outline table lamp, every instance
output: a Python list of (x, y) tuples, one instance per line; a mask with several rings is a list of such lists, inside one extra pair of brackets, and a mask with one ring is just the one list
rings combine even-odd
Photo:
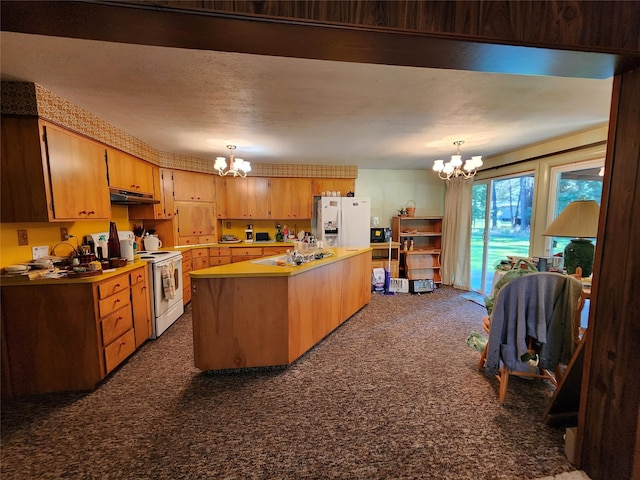
[(592, 274), (595, 247), (589, 238), (596, 238), (598, 229), (599, 211), (599, 205), (594, 200), (578, 200), (570, 203), (553, 221), (547, 228), (543, 234), (544, 236), (563, 237), (573, 238), (564, 250), (564, 264), (568, 274), (574, 274), (577, 267), (581, 267), (583, 277), (588, 277)]

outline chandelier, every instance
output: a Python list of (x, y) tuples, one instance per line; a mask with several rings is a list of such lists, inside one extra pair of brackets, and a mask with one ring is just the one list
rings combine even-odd
[(233, 153), (236, 148), (236, 145), (226, 145), (230, 152), (229, 157), (229, 169), (225, 171), (227, 165), (225, 157), (217, 157), (213, 168), (218, 171), (219, 175), (223, 176), (230, 175), (237, 176), (244, 178), (251, 169), (250, 163), (239, 158), (235, 158)]
[(445, 163), (443, 160), (435, 160), (433, 167), (433, 170), (438, 173), (439, 178), (443, 180), (447, 180), (451, 178), (456, 178), (461, 176), (466, 179), (473, 177), (477, 173), (477, 169), (483, 165), (482, 158), (481, 156), (472, 156), (471, 159), (466, 160), (463, 166), (462, 157), (460, 154), (460, 146), (465, 143), (463, 140), (459, 140), (452, 143), (457, 146), (457, 153), (451, 156), (451, 160)]

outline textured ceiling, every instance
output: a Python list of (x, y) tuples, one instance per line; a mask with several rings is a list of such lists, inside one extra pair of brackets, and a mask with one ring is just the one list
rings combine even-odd
[(158, 47), (1, 32), (1, 79), (34, 82), (162, 151), (210, 159), (227, 154), (226, 144), (236, 144), (237, 156), (256, 163), (298, 163), (356, 165), (360, 168), (430, 168), (436, 158), (448, 158), (455, 150), (453, 141), (460, 139), (466, 142), (462, 149), (463, 159), (473, 155), (488, 156), (604, 124), (608, 121), (612, 79), (603, 80), (493, 74), (461, 71), (352, 63)]

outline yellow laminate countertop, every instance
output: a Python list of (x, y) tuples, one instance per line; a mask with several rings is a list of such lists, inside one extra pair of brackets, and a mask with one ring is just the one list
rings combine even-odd
[(90, 276), (75, 278), (62, 277), (58, 278), (38, 278), (30, 280), (27, 275), (4, 276), (1, 280), (1, 286), (31, 285), (64, 284), (94, 283), (102, 281), (133, 270), (149, 263), (145, 260), (137, 260), (125, 266), (107, 270), (100, 274)]
[(212, 267), (191, 271), (189, 275), (193, 278), (223, 278), (246, 277), (292, 276), (360, 254), (371, 251), (371, 247), (355, 248), (348, 248), (334, 247), (326, 250), (334, 253), (331, 256), (298, 265), (287, 266), (267, 265), (259, 263), (265, 259), (279, 257), (283, 255), (278, 255), (251, 260)]

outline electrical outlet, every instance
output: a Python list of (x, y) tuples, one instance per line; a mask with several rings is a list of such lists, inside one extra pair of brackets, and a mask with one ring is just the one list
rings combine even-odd
[(27, 230), (25, 229), (18, 229), (17, 232), (18, 241), (18, 245), (21, 246), (28, 245), (28, 237)]
[(68, 240), (69, 236), (68, 235), (68, 228), (66, 227), (60, 227), (60, 231), (61, 241), (65, 241)]
[(229, 221), (226, 222), (226, 227), (227, 229), (231, 229), (231, 222)]

